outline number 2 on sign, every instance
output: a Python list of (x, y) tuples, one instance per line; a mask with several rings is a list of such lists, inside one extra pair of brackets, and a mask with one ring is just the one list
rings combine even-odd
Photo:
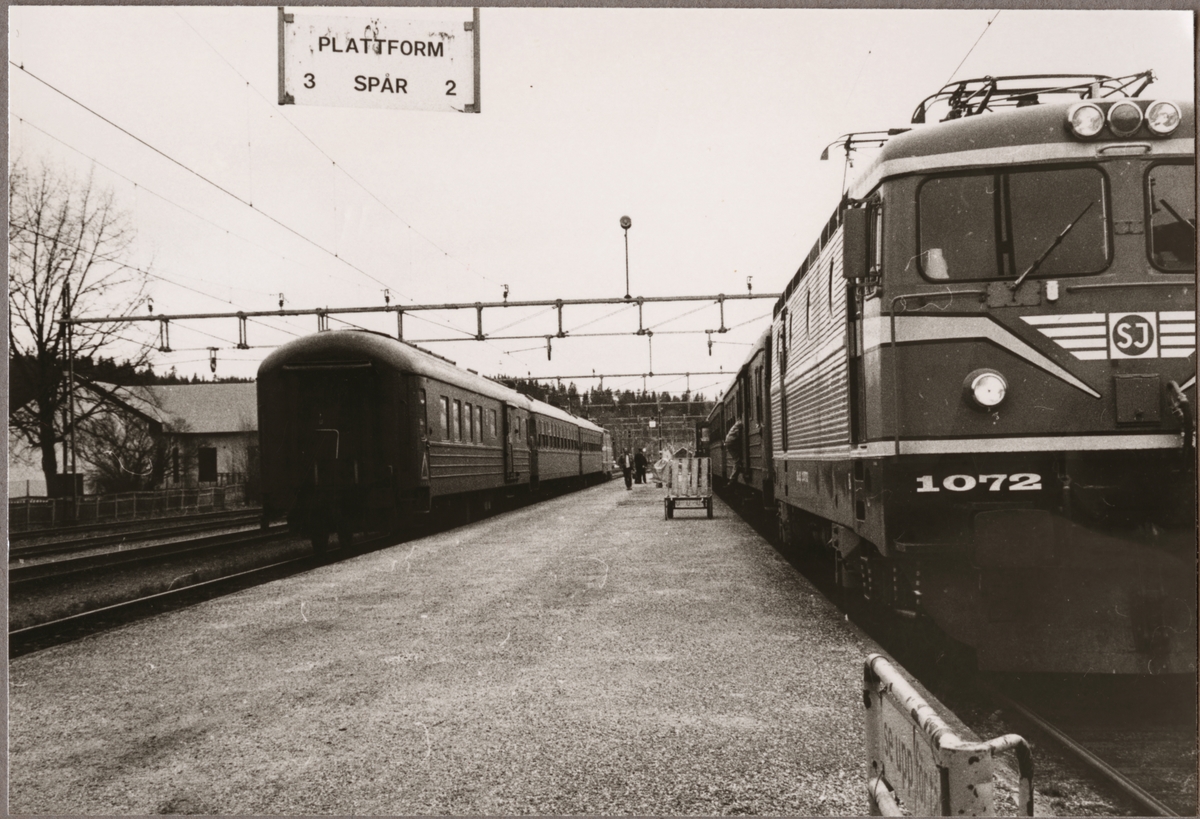
[(941, 487), (935, 485), (934, 475), (917, 476), (917, 493), (940, 492), (942, 487), (950, 491), (961, 492), (970, 491), (978, 486), (987, 485), (987, 491), (997, 492), (1005, 490), (1014, 491), (1042, 490), (1041, 475), (1034, 473), (1015, 473), (1010, 475), (1006, 474), (982, 474), (975, 476), (962, 474), (948, 475), (941, 481)]

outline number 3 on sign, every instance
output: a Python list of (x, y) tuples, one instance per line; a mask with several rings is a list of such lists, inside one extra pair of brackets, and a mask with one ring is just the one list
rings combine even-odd
[(934, 475), (917, 476), (917, 493), (940, 492), (942, 487), (950, 491), (965, 492), (986, 485), (988, 491), (997, 492), (1005, 490), (1012, 491), (1042, 490), (1041, 475), (1034, 473), (1015, 473), (1010, 475), (1006, 474), (983, 474), (976, 476), (961, 474), (949, 475), (942, 479), (941, 488), (935, 484)]

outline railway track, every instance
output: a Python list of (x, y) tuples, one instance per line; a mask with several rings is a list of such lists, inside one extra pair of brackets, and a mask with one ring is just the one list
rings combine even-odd
[(40, 538), (56, 538), (74, 535), (82, 535), (89, 532), (105, 532), (112, 533), (118, 529), (134, 530), (152, 524), (180, 524), (190, 522), (213, 521), (250, 514), (260, 514), (261, 510), (257, 506), (201, 513), (183, 514), (157, 517), (121, 519), (97, 523), (95, 522), (45, 528), (27, 529), (10, 533), (9, 538), (12, 542)]
[[(859, 605), (848, 605), (832, 582), (828, 564), (806, 553), (782, 552), (787, 559), (926, 685), (937, 697), (982, 736), (1016, 733), (1041, 740), (1041, 754), (1036, 754), (1037, 788), (1051, 801), (1070, 791), (1064, 811), (1072, 814), (1071, 798), (1086, 806), (1084, 813), (1110, 813), (1102, 807), (1109, 804), (1128, 815), (1197, 816), (1197, 711), (1195, 681), (1153, 677), (1092, 677), (1084, 675), (1031, 675), (1029, 679), (993, 681), (974, 671), (974, 654), (920, 623), (885, 620)], [(777, 533), (768, 521), (732, 496), (722, 496), (767, 539), (777, 543)], [(1084, 794), (1089, 791), (1107, 796), (1093, 800)], [(992, 718), (1000, 709), (1000, 725)], [(1061, 787), (1067, 781), (1081, 784)]]
[(190, 555), (194, 556), (212, 550), (227, 549), (233, 546), (251, 546), (277, 539), (287, 534), (287, 526), (281, 523), (266, 530), (228, 533), (188, 540), (106, 552), (99, 554), (26, 565), (9, 566), (9, 591), (36, 583), (60, 581), (82, 574), (113, 570), (125, 566)]
[(1196, 705), (1193, 682), (1158, 678), (1136, 679), (1066, 680), (1052, 687), (1041, 685), (1036, 690), (1006, 691), (1006, 687), (982, 680), (978, 684), (1000, 707), (1015, 714), (1014, 721), (1029, 726), (1028, 736), (1043, 736), (1126, 801), (1135, 815), (1192, 816), (1197, 814)]
[[(172, 537), (221, 528), (254, 525), (261, 521), (260, 512), (243, 510), (236, 513), (223, 513), (198, 520), (194, 516), (168, 525), (151, 528), (137, 528), (129, 531), (117, 532), (106, 531), (104, 533), (39, 543), (10, 543), (9, 554), (10, 562), (82, 551), (107, 546)], [(25, 533), (25, 539), (32, 539), (34, 533)], [(50, 533), (35, 533), (39, 537), (48, 537)], [(92, 529), (84, 531), (104, 531)]]
[[(301, 556), (247, 569), (137, 597), (9, 631), (9, 654), (12, 658), (84, 637), (160, 613), (181, 608), (256, 585), (302, 572), (324, 563), (345, 559), (394, 544), (395, 536), (379, 536), (358, 541), (349, 549), (336, 549), (330, 554), (320, 557), (307, 553)], [(276, 531), (266, 534), (255, 533), (256, 543), (279, 538), (284, 532)], [(235, 545), (232, 540), (224, 546)]]

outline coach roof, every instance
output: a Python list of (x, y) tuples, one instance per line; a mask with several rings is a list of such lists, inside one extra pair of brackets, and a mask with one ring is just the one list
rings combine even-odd
[(599, 431), (600, 427), (543, 402), (525, 396), (499, 383), (460, 368), (448, 360), (406, 343), (376, 332), (350, 329), (321, 332), (295, 340), (278, 348), (262, 362), (257, 373), (259, 379), (285, 367), (340, 363), (367, 362), (382, 368), (420, 375), (525, 409)]
[(283, 367), (359, 361), (365, 361), (385, 369), (421, 375), (527, 409), (531, 407), (530, 399), (505, 386), (459, 368), (450, 361), (380, 333), (357, 330), (336, 330), (323, 332), (301, 338), (280, 347), (264, 360), (258, 371), (259, 379)]

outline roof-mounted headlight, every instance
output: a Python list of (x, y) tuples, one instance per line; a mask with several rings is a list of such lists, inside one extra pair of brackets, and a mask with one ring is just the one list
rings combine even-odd
[(1068, 123), (1071, 130), (1078, 138), (1089, 139), (1095, 137), (1103, 128), (1105, 119), (1103, 113), (1099, 107), (1093, 103), (1087, 102), (1074, 104), (1068, 111)]
[(1166, 136), (1172, 133), (1179, 125), (1181, 121), (1181, 114), (1179, 108), (1173, 103), (1166, 101), (1156, 101), (1149, 105), (1146, 112), (1146, 123), (1150, 131), (1158, 136)]
[(1119, 137), (1129, 137), (1136, 133), (1143, 121), (1142, 109), (1132, 101), (1125, 100), (1116, 103), (1110, 107), (1107, 118), (1109, 127), (1113, 134)]
[(964, 393), (968, 400), (978, 408), (985, 410), (992, 410), (1004, 401), (1007, 391), (1007, 383), (1005, 378), (997, 371), (990, 369), (980, 369), (969, 373), (964, 382)]

